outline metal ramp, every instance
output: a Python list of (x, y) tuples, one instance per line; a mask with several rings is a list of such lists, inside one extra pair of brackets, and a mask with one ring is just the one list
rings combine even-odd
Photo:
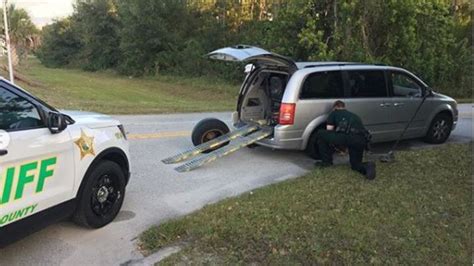
[[(201, 166), (216, 160), (217, 159), (232, 153), (242, 148), (254, 143), (271, 135), (273, 130), (269, 127), (262, 127), (258, 125), (247, 125), (243, 127), (208, 142), (202, 144), (171, 157), (162, 160), (163, 163), (168, 164), (179, 163), (191, 159), (191, 160), (174, 169), (179, 172), (185, 172), (193, 170)], [(217, 149), (207, 154), (203, 153), (205, 151), (226, 143), (226, 142), (230, 142), (227, 146)]]

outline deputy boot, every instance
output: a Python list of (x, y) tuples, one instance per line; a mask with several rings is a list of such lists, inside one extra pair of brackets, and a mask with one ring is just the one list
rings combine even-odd
[(376, 164), (373, 162), (370, 162), (366, 163), (366, 173), (365, 175), (368, 180), (372, 180), (375, 179), (376, 175)]

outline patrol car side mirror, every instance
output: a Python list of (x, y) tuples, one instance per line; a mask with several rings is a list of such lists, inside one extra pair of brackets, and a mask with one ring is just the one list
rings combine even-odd
[(63, 114), (56, 112), (51, 112), (48, 114), (48, 118), (47, 125), (49, 129), (52, 134), (57, 134), (65, 130), (67, 126), (66, 116)]

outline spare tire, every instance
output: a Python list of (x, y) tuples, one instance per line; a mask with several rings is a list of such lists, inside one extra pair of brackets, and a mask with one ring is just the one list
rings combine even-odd
[[(193, 129), (192, 134), (192, 141), (195, 146), (197, 146), (201, 144), (209, 141), (218, 137), (226, 134), (230, 131), (227, 125), (222, 121), (218, 119), (212, 118), (202, 119)], [(230, 142), (227, 142), (213, 149), (204, 152), (209, 152), (215, 150), (224, 146)]]

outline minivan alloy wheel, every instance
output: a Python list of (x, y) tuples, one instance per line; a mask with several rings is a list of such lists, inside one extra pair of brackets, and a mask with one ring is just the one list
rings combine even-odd
[(433, 126), (433, 137), (438, 140), (445, 138), (449, 131), (449, 126), (446, 120), (437, 120)]

